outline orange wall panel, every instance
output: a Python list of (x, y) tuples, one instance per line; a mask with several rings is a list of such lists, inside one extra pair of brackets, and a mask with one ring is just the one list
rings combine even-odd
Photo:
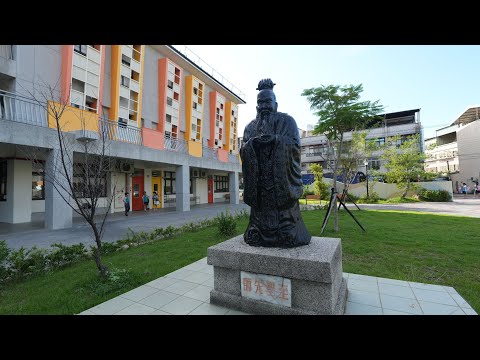
[(62, 55), (61, 78), (61, 102), (64, 104), (70, 104), (70, 92), (72, 76), (72, 65), (73, 49), (73, 45), (63, 45), (62, 50)]
[(218, 160), (224, 162), (228, 162), (228, 152), (225, 150), (218, 148)]
[(146, 128), (142, 128), (143, 145), (149, 147), (160, 150), (164, 150), (164, 134), (158, 131)]
[[(70, 106), (66, 106), (64, 111), (59, 121), (61, 130), (66, 132), (71, 131), (80, 130), (84, 130), (82, 129), (98, 132), (98, 114), (88, 111), (79, 109), (75, 107)], [(48, 114), (48, 124), (50, 128), (57, 128), (55, 117), (50, 114), (50, 111)], [(60, 110), (63, 105), (57, 102), (49, 101), (48, 104), (49, 108), (55, 108)]]

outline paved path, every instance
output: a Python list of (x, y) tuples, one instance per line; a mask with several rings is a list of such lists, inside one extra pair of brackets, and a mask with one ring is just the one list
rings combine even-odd
[[(131, 212), (127, 218), (123, 213), (118, 213), (112, 214), (108, 217), (104, 236), (103, 240), (107, 242), (114, 242), (122, 238), (127, 232), (129, 228), (136, 232), (143, 230), (148, 231), (160, 227), (166, 227), (170, 225), (178, 227), (191, 222), (198, 222), (207, 218), (211, 219), (228, 209), (232, 213), (240, 211), (244, 209), (249, 211), (249, 206), (243, 203), (238, 205), (224, 204), (211, 204), (195, 206), (188, 212), (177, 212), (172, 209), (162, 209), (155, 212), (151, 210), (147, 212)], [(49, 248), (52, 243), (61, 243), (65, 245), (71, 245), (77, 243), (83, 243), (87, 246), (94, 245), (94, 240), (90, 226), (84, 223), (83, 219), (75, 218), (73, 228), (56, 230), (49, 230), (42, 228), (43, 224), (43, 219), (38, 219), (32, 224), (20, 224), (16, 225), (2, 224), (3, 230), (0, 234), (0, 240), (6, 240), (7, 244), (9, 248), (17, 249), (21, 247), (30, 248), (35, 245), (42, 248)]]
[[(374, 204), (359, 204), (360, 208), (380, 210), (402, 210), (407, 211), (430, 212), (453, 215), (476, 217), (480, 218), (480, 196), (474, 199), (471, 194), (467, 199), (455, 196), (453, 202), (426, 202), (384, 205)], [(349, 204), (349, 210), (351, 207), (355, 208), (355, 206)]]
[[(208, 218), (212, 218), (228, 209), (233, 212), (244, 209), (249, 211), (249, 206), (242, 203), (238, 205), (222, 204), (210, 204), (195, 206), (190, 212), (178, 213), (173, 208), (162, 209), (156, 212), (131, 212), (129, 217), (125, 217), (123, 213), (116, 213), (109, 216), (104, 238), (108, 242), (114, 242), (122, 238), (127, 232), (129, 227), (136, 232), (141, 230), (148, 231), (158, 227), (166, 227), (170, 225), (177, 227), (192, 222), (197, 222)], [(36, 218), (31, 224), (0, 224), (0, 240), (5, 240), (10, 248), (18, 249), (22, 246), (29, 248), (35, 245), (38, 247), (49, 248), (51, 244), (58, 242), (67, 245), (83, 242), (87, 246), (95, 244), (89, 226), (85, 224), (81, 218), (75, 218), (73, 227), (69, 229), (55, 230), (47, 230), (43, 228), (43, 218)], [(475, 199), (471, 195), (467, 198), (455, 196), (454, 201), (445, 203), (431, 202), (386, 205), (370, 204), (360, 204), (361, 208), (380, 210), (403, 210), (425, 212), (431, 212), (454, 215), (476, 217), (480, 218), (480, 197)], [(349, 207), (356, 208), (350, 203)]]

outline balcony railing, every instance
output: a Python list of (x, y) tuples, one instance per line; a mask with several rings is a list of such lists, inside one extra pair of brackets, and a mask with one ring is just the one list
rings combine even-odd
[(8, 60), (14, 60), (13, 53), (13, 45), (0, 45), (0, 57), (4, 58)]
[(238, 155), (234, 154), (230, 154), (229, 152), (228, 157), (228, 161), (231, 163), (239, 163)]
[(139, 145), (143, 145), (142, 134), (140, 128), (134, 127), (114, 121), (110, 121), (103, 119), (99, 119), (99, 133), (101, 137), (105, 134), (105, 139), (135, 144)]
[(164, 145), (165, 150), (178, 152), (181, 153), (188, 154), (188, 145), (187, 141), (181, 139), (175, 138), (165, 138)]
[(15, 94), (3, 91), (0, 91), (0, 119), (18, 122), (45, 127), (48, 127), (47, 116), (46, 109), (39, 103), (32, 99)]
[(206, 146), (201, 147), (203, 148), (202, 154), (204, 158), (216, 160), (218, 160), (217, 150)]

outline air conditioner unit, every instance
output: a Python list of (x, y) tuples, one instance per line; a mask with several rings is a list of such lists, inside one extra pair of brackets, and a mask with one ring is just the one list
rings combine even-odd
[(206, 171), (202, 170), (200, 173), (200, 177), (202, 178), (206, 178)]
[(199, 176), (199, 170), (197, 169), (193, 169), (192, 171), (192, 175), (194, 178), (198, 178)]
[(120, 172), (127, 173), (134, 173), (134, 165), (130, 163), (122, 162), (121, 162), (119, 167), (120, 171)]

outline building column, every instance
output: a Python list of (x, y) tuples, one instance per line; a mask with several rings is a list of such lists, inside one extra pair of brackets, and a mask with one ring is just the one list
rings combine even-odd
[(190, 211), (190, 186), (189, 180), (190, 174), (189, 165), (176, 166), (176, 177), (175, 181), (176, 191), (176, 210), (182, 212), (186, 211)]
[[(55, 148), (48, 152), (46, 163), (45, 190), (45, 227), (52, 230), (55, 229), (70, 228), (72, 225), (72, 208), (68, 205), (64, 199), (69, 200), (71, 199), (69, 191), (61, 189), (61, 184), (68, 189), (68, 183), (64, 175), (64, 171), (61, 162), (60, 153), (60, 149)], [(69, 161), (67, 161), (67, 165), (69, 174), (72, 178), (73, 168), (73, 164)], [(73, 159), (73, 150), (68, 154), (70, 159)], [(53, 182), (56, 184), (57, 189), (55, 189)]]
[(230, 202), (232, 204), (239, 204), (239, 173), (237, 172), (229, 172), (229, 182)]
[(7, 199), (5, 209), (6, 216), (4, 217), (4, 221), (11, 224), (30, 222), (31, 220), (32, 206), (32, 192), (31, 188), (32, 184), (32, 162), (29, 160), (22, 160), (12, 159), (7, 161)]

